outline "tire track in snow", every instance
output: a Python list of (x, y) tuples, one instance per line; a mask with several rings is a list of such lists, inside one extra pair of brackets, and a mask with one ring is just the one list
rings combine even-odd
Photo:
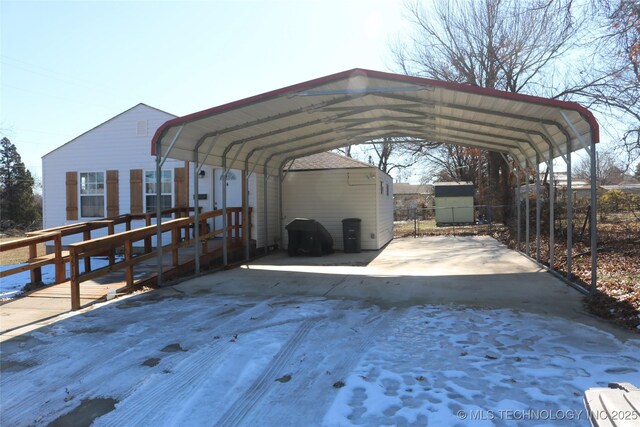
[[(288, 384), (296, 386), (293, 389), (281, 386), (272, 387), (273, 395), (269, 401), (263, 400), (264, 404), (258, 407), (243, 420), (243, 425), (305, 425), (320, 424), (324, 416), (334, 399), (332, 384), (337, 380), (346, 378), (377, 339), (385, 334), (393, 317), (398, 315), (395, 310), (386, 310), (382, 312), (376, 311), (355, 324), (351, 323), (344, 325), (344, 329), (335, 330), (335, 320), (331, 320), (332, 326), (325, 331), (326, 336), (314, 336), (313, 341), (338, 342), (349, 341), (348, 352), (343, 348), (338, 348), (328, 355), (313, 348), (307, 353), (312, 357), (307, 357), (296, 370), (290, 373), (293, 379)], [(285, 404), (290, 410), (274, 411), (272, 407)], [(330, 377), (323, 369), (331, 366)], [(358, 328), (357, 335), (353, 336), (354, 328)], [(302, 407), (306, 408), (303, 413), (298, 409)], [(322, 329), (316, 328), (314, 333)]]
[[(96, 369), (96, 359), (80, 358), (77, 362), (84, 364), (75, 368), (72, 375), (48, 376), (47, 382), (34, 387), (27, 397), (22, 394), (3, 402), (2, 423), (17, 425), (26, 425), (35, 417), (52, 418), (60, 415), (60, 402), (68, 397), (66, 393), (67, 388), (75, 397), (74, 401), (96, 391), (81, 388), (83, 383), (100, 384), (118, 380), (125, 374), (106, 369)], [(1, 387), (4, 391), (17, 387), (14, 383), (30, 373), (39, 376), (36, 371), (42, 369), (55, 370), (55, 365), (60, 365), (61, 369), (67, 369), (74, 360), (72, 355), (64, 353), (68, 347), (82, 347), (84, 352), (98, 351), (100, 365), (115, 366), (122, 360), (134, 361), (141, 351), (141, 346), (144, 342), (155, 343), (153, 339), (142, 341), (136, 339), (137, 335), (130, 335), (125, 331), (138, 325), (132, 324), (115, 334), (83, 334), (79, 336), (67, 335), (62, 337), (60, 344), (53, 340), (42, 352), (36, 353), (34, 359), (40, 361), (38, 366), (13, 375), (2, 375)], [(213, 335), (217, 333), (228, 335), (229, 325), (242, 324), (238, 317), (248, 318), (253, 315), (269, 315), (265, 320), (269, 320), (275, 313), (268, 309), (265, 301), (245, 310), (231, 310), (225, 306), (221, 306), (198, 322), (204, 324), (212, 318), (216, 322), (207, 333)], [(154, 308), (149, 305), (141, 306), (141, 316), (147, 318), (146, 313)], [(41, 362), (48, 360), (58, 360), (53, 366)], [(134, 392), (140, 385), (132, 384), (130, 393)], [(111, 345), (105, 346), (103, 341), (108, 338)], [(167, 337), (168, 342), (175, 342), (176, 338)], [(45, 401), (42, 400), (43, 393), (49, 398)], [(166, 355), (162, 359), (168, 359), (172, 356)], [(196, 317), (193, 311), (189, 318)], [(148, 351), (159, 351), (160, 347)], [(128, 395), (118, 396), (121, 400)], [(132, 381), (126, 378), (123, 382)], [(238, 304), (235, 308), (242, 308)], [(114, 337), (121, 338), (115, 341)]]
[(318, 319), (307, 319), (298, 329), (295, 334), (280, 350), (276, 355), (273, 360), (254, 383), (242, 395), (237, 398), (231, 406), (218, 420), (214, 425), (229, 426), (239, 425), (247, 414), (269, 389), (282, 369), (289, 361), (295, 351), (318, 321)]

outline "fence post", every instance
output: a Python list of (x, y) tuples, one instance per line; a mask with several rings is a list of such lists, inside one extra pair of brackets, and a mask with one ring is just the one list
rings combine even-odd
[(70, 249), (70, 277), (71, 299), (71, 310), (78, 310), (80, 307), (80, 299), (79, 262), (77, 250), (73, 245)]
[(451, 207), (452, 213), (452, 222), (453, 232), (453, 236), (455, 236), (455, 216), (454, 207)]

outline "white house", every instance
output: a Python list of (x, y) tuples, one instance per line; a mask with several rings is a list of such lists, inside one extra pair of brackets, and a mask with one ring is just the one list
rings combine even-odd
[[(64, 225), (130, 213), (143, 213), (155, 210), (156, 191), (155, 187), (156, 159), (151, 154), (151, 139), (158, 126), (176, 116), (141, 103), (99, 125), (43, 156), (43, 216), (44, 228), (51, 228)], [(162, 208), (193, 206), (193, 163), (167, 159), (162, 169)], [(199, 205), (205, 210), (212, 210), (221, 205), (221, 170), (205, 165), (199, 178)], [(228, 177), (228, 206), (241, 206), (240, 182), (236, 177), (239, 171), (231, 171)], [(79, 240), (80, 236), (72, 236), (65, 239), (63, 243), (68, 244)], [(95, 237), (105, 234), (97, 231), (91, 236)], [(141, 220), (135, 227), (144, 226)]]
[[(151, 152), (151, 139), (158, 126), (176, 116), (143, 104), (138, 105), (110, 119), (43, 156), (43, 209), (44, 229), (130, 213), (143, 213), (155, 210), (156, 191), (155, 187), (156, 161)], [(248, 205), (253, 208), (251, 237), (255, 240), (258, 248), (268, 245), (279, 245), (287, 236), (284, 227), (293, 217), (306, 217), (318, 220), (329, 230), (334, 238), (336, 249), (342, 249), (342, 235), (341, 220), (350, 217), (362, 218), (362, 249), (379, 249), (392, 238), (393, 192), (391, 178), (374, 167), (336, 154), (325, 153), (296, 160), (289, 169), (282, 184), (283, 204), (279, 200), (278, 177), (271, 177), (267, 182), (268, 243), (265, 239), (264, 214), (264, 181), (261, 174), (253, 173), (248, 178)], [(162, 166), (162, 208), (193, 206), (193, 163), (169, 159)], [(198, 179), (198, 205), (206, 211), (222, 208), (222, 169), (204, 165)], [(231, 170), (227, 177), (227, 207), (241, 207), (241, 187), (240, 170)], [(70, 236), (63, 241), (64, 245), (80, 240), (80, 236)], [(95, 231), (91, 237), (103, 236), (106, 232)], [(145, 224), (141, 221), (132, 225), (139, 228)], [(221, 229), (221, 223), (216, 223), (214, 228)], [(123, 225), (115, 231), (125, 230)], [(278, 217), (281, 207), (283, 217)]]

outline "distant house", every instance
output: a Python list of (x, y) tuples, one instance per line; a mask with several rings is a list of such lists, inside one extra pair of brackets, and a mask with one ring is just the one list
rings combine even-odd
[[(44, 229), (131, 213), (137, 214), (155, 211), (156, 201), (156, 157), (151, 155), (151, 139), (158, 127), (176, 116), (141, 103), (117, 115), (43, 156), (43, 209)], [(263, 213), (264, 193), (262, 174), (252, 173), (248, 179), (248, 203), (253, 212), (251, 236), (257, 243), (258, 248), (279, 243), (282, 238), (286, 242), (286, 220), (295, 217), (307, 217), (318, 220), (332, 233), (337, 249), (342, 249), (341, 220), (350, 217), (362, 218), (362, 249), (379, 249), (392, 238), (393, 185), (390, 177), (370, 165), (332, 153), (323, 153), (295, 160), (286, 173), (282, 190), (283, 201), (281, 206), (278, 195), (278, 180), (268, 180), (268, 201), (269, 231), (265, 230)], [(222, 208), (222, 186), (227, 185), (227, 207), (240, 207), (242, 202), (240, 171), (231, 169), (224, 180), (222, 168), (204, 166), (198, 176), (198, 206), (206, 211)], [(169, 158), (163, 165), (160, 179), (162, 208), (193, 207), (194, 167), (192, 162), (177, 161)], [(277, 220), (280, 205), (282, 208), (282, 229), (278, 229)], [(107, 232), (103, 229), (92, 232), (92, 238), (99, 237)], [(64, 245), (80, 240), (79, 235), (75, 239), (65, 238)], [(210, 223), (210, 227), (223, 228), (219, 217), (216, 224)], [(133, 223), (133, 228), (143, 226), (145, 222), (141, 220)], [(115, 231), (125, 231), (123, 226)]]
[(394, 209), (409, 209), (433, 207), (433, 185), (426, 184), (395, 183), (393, 187), (394, 189)]

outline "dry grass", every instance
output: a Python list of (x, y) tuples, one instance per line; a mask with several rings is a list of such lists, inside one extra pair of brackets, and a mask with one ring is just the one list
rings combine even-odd
[[(585, 302), (587, 309), (601, 317), (611, 320), (620, 325), (640, 332), (640, 261), (640, 221), (625, 214), (608, 214), (598, 222), (598, 271), (597, 284), (598, 294), (593, 297), (588, 297)], [(572, 280), (588, 289), (591, 282), (591, 253), (588, 232), (583, 241), (574, 241), (573, 254)], [(566, 274), (566, 239), (557, 236), (554, 247), (556, 255), (554, 267), (559, 273)], [(493, 235), (510, 247), (515, 248), (514, 236), (507, 231)], [(541, 263), (548, 265), (548, 236), (542, 236), (541, 249)], [(531, 253), (535, 255), (535, 243), (531, 244)]]
[[(12, 250), (0, 253), (0, 265), (3, 266), (24, 263), (29, 259), (29, 248), (27, 247), (18, 249)], [(0, 237), (0, 243), (2, 243), (18, 239), (21, 237), (19, 236), (12, 236), (10, 237)], [(45, 245), (42, 243), (37, 245), (37, 250), (38, 256), (45, 254)]]

